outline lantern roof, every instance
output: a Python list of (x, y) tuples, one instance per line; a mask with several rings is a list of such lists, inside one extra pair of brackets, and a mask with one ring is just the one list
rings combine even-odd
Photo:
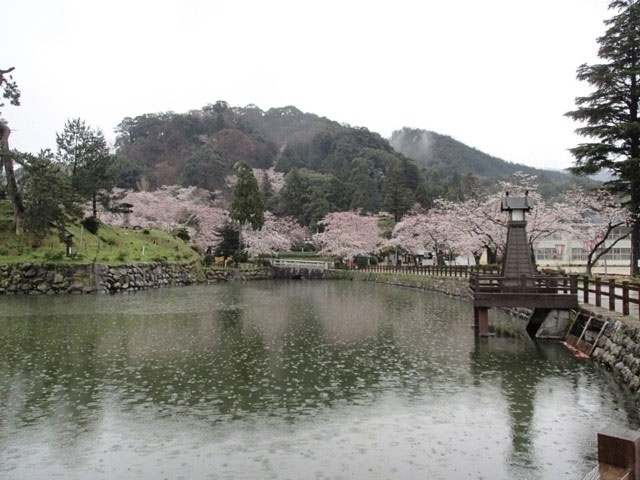
[(535, 204), (535, 200), (528, 198), (528, 190), (523, 197), (515, 197), (509, 196), (509, 192), (506, 192), (502, 200), (501, 211), (508, 211), (517, 210), (530, 211)]

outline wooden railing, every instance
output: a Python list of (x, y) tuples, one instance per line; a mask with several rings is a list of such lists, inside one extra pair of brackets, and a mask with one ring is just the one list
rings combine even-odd
[(612, 278), (604, 280), (599, 277), (592, 279), (587, 276), (582, 276), (578, 282), (578, 289), (581, 293), (581, 298), (582, 302), (601, 307), (607, 308), (611, 311), (616, 311), (626, 315), (632, 314), (638, 317), (638, 312), (640, 308), (640, 284), (626, 281), (617, 282)]
[(412, 275), (440, 276), (467, 277), (473, 273), (479, 273), (492, 275), (499, 275), (500, 271), (499, 267), (482, 265), (480, 266), (454, 266), (450, 265), (436, 266), (427, 265), (423, 266), (415, 265), (405, 265), (401, 266), (389, 265), (370, 265), (355, 268), (360, 271), (379, 273), (392, 273)]
[[(554, 289), (563, 293), (571, 293), (572, 281), (576, 284), (576, 291), (579, 295), (579, 300), (584, 303), (601, 307), (627, 315), (640, 316), (640, 284), (626, 281), (617, 281), (613, 279), (592, 278), (574, 275), (561, 276), (536, 276), (536, 283), (535, 288)], [(500, 273), (499, 267), (493, 266), (413, 266), (409, 265), (401, 266), (377, 265), (360, 267), (359, 271), (382, 273), (417, 275), (462, 277), (469, 278), (478, 274), (482, 277), (488, 276), (481, 288), (496, 287)], [(528, 290), (526, 286), (522, 288), (526, 291), (534, 289), (530, 283)], [(523, 282), (520, 277), (509, 282)], [(541, 282), (547, 282), (544, 286)], [(558, 282), (555, 286), (553, 282)]]
[(495, 276), (472, 273), (469, 279), (469, 287), (472, 292), (487, 293), (530, 293), (553, 294), (577, 294), (578, 290), (577, 276), (551, 276), (545, 275), (530, 277), (525, 276), (515, 277), (509, 277)]
[(307, 260), (297, 259), (273, 259), (269, 262), (273, 267), (290, 268), (305, 268), (319, 270), (328, 270), (329, 266), (328, 262), (320, 261)]

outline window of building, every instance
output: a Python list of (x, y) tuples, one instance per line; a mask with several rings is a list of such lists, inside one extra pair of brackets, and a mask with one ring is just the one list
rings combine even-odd
[(556, 249), (554, 248), (539, 248), (535, 250), (535, 254), (536, 260), (554, 260), (558, 258), (558, 256), (556, 253)]
[(601, 257), (601, 259), (612, 260), (631, 260), (631, 248), (615, 248), (614, 246), (611, 250)]
[(571, 255), (571, 260), (574, 261), (586, 261), (588, 253), (582, 248), (572, 248)]

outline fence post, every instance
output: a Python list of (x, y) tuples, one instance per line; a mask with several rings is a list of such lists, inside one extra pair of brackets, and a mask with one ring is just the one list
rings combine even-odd
[(523, 274), (521, 276), (521, 292), (523, 292), (524, 293), (526, 289), (526, 276), (527, 275)]
[(578, 276), (576, 275), (570, 275), (570, 293), (572, 294), (576, 294), (577, 296), (578, 290)]
[(625, 316), (629, 315), (629, 282), (627, 281), (623, 281), (622, 284), (622, 292), (623, 300), (622, 298), (623, 306), (623, 315), (626, 315)]
[(612, 278), (610, 278), (608, 284), (609, 308), (610, 311), (615, 311), (615, 293), (616, 289), (615, 280)]
[(585, 303), (589, 303), (589, 277), (587, 276), (583, 276), (583, 302)]
[(597, 307), (601, 307), (601, 278), (596, 276), (595, 281), (595, 303)]

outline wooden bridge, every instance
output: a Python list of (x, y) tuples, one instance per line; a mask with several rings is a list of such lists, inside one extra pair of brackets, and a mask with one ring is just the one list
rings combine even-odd
[[(586, 276), (553, 274), (549, 276), (539, 276), (552, 285), (557, 284), (564, 294), (574, 284), (577, 291), (579, 303), (605, 308), (613, 312), (640, 317), (640, 283), (625, 281), (613, 278), (591, 277)], [(377, 265), (360, 267), (358, 271), (404, 275), (427, 276), (454, 277), (469, 278), (470, 292), (473, 292), (475, 280), (470, 280), (479, 275), (487, 275), (486, 279), (500, 275), (500, 268), (493, 266), (481, 266), (451, 265), (434, 266), (404, 265), (400, 266), (390, 265)]]
[(527, 332), (533, 337), (547, 317), (551, 310), (560, 309), (578, 309), (577, 288), (577, 277), (555, 276), (530, 276), (523, 275), (519, 277), (493, 276), (478, 274), (472, 274), (469, 279), (469, 285), (474, 305), (475, 323), (481, 335), (488, 335), (488, 309), (492, 307), (525, 307), (533, 310), (527, 325)]

